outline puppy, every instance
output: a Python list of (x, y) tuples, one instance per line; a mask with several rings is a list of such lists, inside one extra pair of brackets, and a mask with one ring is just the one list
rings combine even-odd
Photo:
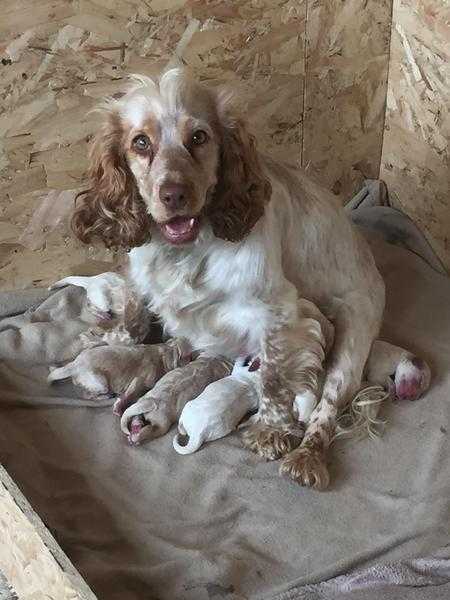
[[(257, 371), (251, 372), (248, 366), (244, 366), (243, 361), (237, 361), (230, 376), (209, 384), (199, 396), (186, 404), (179, 419), (178, 432), (173, 441), (174, 449), (180, 454), (189, 454), (198, 450), (205, 442), (217, 440), (224, 437), (233, 431), (247, 414), (258, 407), (259, 399), (257, 380), (259, 376)], [(187, 442), (183, 442), (187, 436)]]
[(49, 288), (50, 290), (59, 289), (71, 285), (85, 289), (86, 293), (86, 304), (91, 313), (95, 315), (98, 320), (108, 321), (119, 315), (123, 314), (126, 301), (126, 287), (124, 279), (118, 273), (106, 272), (98, 275), (89, 277), (75, 276), (66, 277), (52, 284)]
[(166, 373), (177, 367), (188, 364), (192, 358), (192, 348), (189, 342), (184, 338), (174, 338), (165, 343), (150, 345), (138, 345), (134, 346), (108, 345), (99, 346), (82, 351), (76, 359), (62, 367), (53, 369), (47, 378), (50, 383), (71, 377), (74, 384), (81, 387), (88, 398), (114, 397), (130, 391), (130, 383), (134, 394), (139, 395), (149, 389)]
[[(124, 411), (122, 410), (129, 402), (128, 393), (119, 399), (115, 407), (118, 413), (123, 412), (121, 422), (121, 429), (128, 437), (130, 444), (137, 445), (165, 434), (178, 419), (186, 403), (200, 394), (212, 382), (223, 378), (231, 373), (231, 364), (225, 359), (201, 355), (185, 366), (173, 370), (164, 375), (150, 391)], [(130, 394), (134, 396), (133, 389)]]

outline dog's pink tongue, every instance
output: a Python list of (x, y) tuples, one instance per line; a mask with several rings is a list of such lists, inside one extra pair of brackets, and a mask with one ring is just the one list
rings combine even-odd
[(190, 232), (194, 225), (195, 221), (193, 218), (185, 217), (176, 217), (169, 222), (165, 224), (165, 228), (168, 233), (173, 236), (181, 236)]
[(194, 241), (197, 236), (199, 229), (199, 222), (197, 217), (180, 216), (174, 218), (167, 222), (160, 225), (161, 230), (166, 240), (173, 244), (180, 244)]

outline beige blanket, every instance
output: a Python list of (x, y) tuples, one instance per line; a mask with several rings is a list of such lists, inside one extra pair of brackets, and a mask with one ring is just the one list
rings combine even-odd
[[(302, 586), (327, 580), (353, 569), (412, 556), (426, 556), (450, 543), (450, 280), (430, 269), (420, 258), (397, 247), (377, 243), (376, 255), (389, 287), (384, 338), (408, 347), (429, 360), (433, 370), (433, 387), (425, 398), (415, 403), (394, 403), (383, 410), (389, 423), (385, 436), (378, 441), (338, 442), (331, 453), (332, 487), (323, 493), (308, 490), (278, 476), (276, 464), (264, 463), (242, 448), (238, 434), (208, 445), (197, 454), (181, 457), (172, 450), (172, 433), (144, 447), (128, 447), (110, 407), (92, 407), (92, 402), (79, 400), (71, 385), (49, 389), (45, 382), (46, 368), (16, 360), (24, 340), (10, 333), (12, 324), (0, 326), (1, 385), (0, 408), (0, 458), (62, 546), (102, 600), (209, 600), (346, 598), (344, 587)], [(439, 583), (427, 596), (392, 595), (353, 588), (351, 598), (440, 598), (446, 582), (432, 576), (426, 585)], [(0, 298), (4, 316), (25, 309), (23, 296)], [(74, 303), (84, 300), (76, 292)], [(39, 294), (28, 305), (42, 300)], [(66, 341), (58, 339), (62, 352)], [(408, 585), (422, 585), (413, 579)]]

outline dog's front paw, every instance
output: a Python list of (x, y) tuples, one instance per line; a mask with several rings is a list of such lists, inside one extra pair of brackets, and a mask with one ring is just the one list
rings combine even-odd
[(286, 456), (281, 463), (280, 468), (280, 475), (286, 475), (301, 485), (314, 488), (322, 491), (328, 487), (330, 479), (324, 453), (316, 449), (305, 447), (300, 447)]
[(244, 445), (251, 450), (266, 460), (275, 460), (289, 453), (300, 444), (303, 437), (304, 431), (298, 424), (285, 426), (279, 428), (259, 422), (253, 424), (243, 432), (242, 436)]

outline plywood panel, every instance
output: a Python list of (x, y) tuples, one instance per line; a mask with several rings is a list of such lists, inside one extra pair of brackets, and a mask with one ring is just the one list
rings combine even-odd
[(62, 551), (55, 540), (1, 465), (0, 466), (0, 537), (2, 542), (0, 546), (0, 578), (4, 578), (20, 600), (36, 600), (45, 598), (51, 600), (96, 600), (96, 597)]
[[(0, 183), (0, 226), (10, 227), (12, 232), (0, 247), (0, 289), (23, 287), (31, 284), (42, 285), (71, 272), (106, 268), (115, 261), (112, 253), (84, 248), (72, 239), (67, 227), (68, 201), (83, 185), (88, 147), (98, 117), (88, 113), (100, 97), (122, 90), (128, 73), (138, 72), (154, 76), (169, 65), (186, 64), (202, 79), (213, 84), (228, 83), (237, 89), (262, 146), (271, 153), (300, 162), (301, 155), (304, 63), (304, 40), (306, 0), (238, 0), (226, 3), (221, 0), (47, 0), (39, 3), (16, 2), (10, 5), (0, 24), (0, 72), (2, 84), (0, 95), (0, 165), (3, 174)], [(47, 216), (49, 202), (53, 203), (52, 223), (36, 219), (36, 212)]]
[(307, 34), (303, 163), (319, 180), (344, 199), (348, 199), (359, 187), (364, 177), (378, 177), (381, 149), (389, 54), (391, 0), (309, 0), (307, 11)]
[(405, 212), (418, 224), (450, 272), (450, 154), (449, 150), (450, 130), (450, 9), (449, 3), (438, 0), (395, 0), (394, 4), (390, 69), (384, 142), (382, 156), (381, 177), (387, 182), (392, 203)]

